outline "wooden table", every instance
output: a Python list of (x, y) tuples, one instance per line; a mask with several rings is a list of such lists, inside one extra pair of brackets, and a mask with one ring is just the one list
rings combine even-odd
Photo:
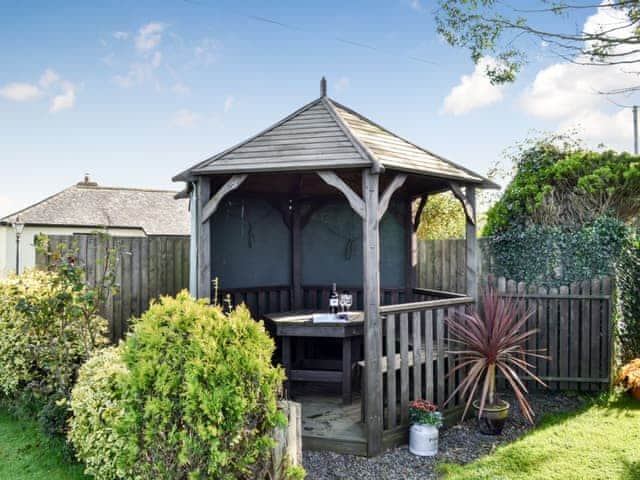
[[(292, 311), (264, 315), (265, 321), (272, 326), (276, 336), (282, 338), (282, 366), (286, 369), (287, 380), (285, 385), (288, 391), (289, 382), (298, 381), (311, 381), (341, 384), (343, 403), (350, 404), (352, 400), (352, 362), (359, 360), (353, 358), (353, 350), (354, 340), (362, 338), (364, 331), (364, 312), (348, 312), (349, 321), (332, 323), (314, 323), (312, 319), (313, 311)], [(339, 370), (294, 369), (292, 363), (291, 347), (292, 338), (298, 340), (305, 337), (330, 338), (341, 339), (342, 345), (342, 357)]]

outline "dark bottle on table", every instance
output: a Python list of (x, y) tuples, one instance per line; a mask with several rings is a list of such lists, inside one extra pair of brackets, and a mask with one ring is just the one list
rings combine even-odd
[(339, 298), (336, 287), (336, 283), (332, 283), (332, 290), (329, 297), (329, 312), (333, 314), (337, 314), (339, 311)]

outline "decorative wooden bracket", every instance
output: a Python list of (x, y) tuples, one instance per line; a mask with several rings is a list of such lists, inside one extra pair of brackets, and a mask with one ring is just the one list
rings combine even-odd
[(360, 217), (365, 218), (365, 205), (363, 200), (334, 172), (330, 171), (318, 171), (317, 173), (327, 184), (332, 186), (342, 192), (347, 199), (352, 208)]
[(421, 198), (413, 220), (413, 233), (417, 232), (418, 229), (420, 224), (422, 213), (426, 205), (426, 203), (428, 199), (428, 195), (424, 194)]
[(403, 185), (407, 178), (407, 174), (397, 174), (390, 183), (387, 187), (379, 201), (378, 210), (378, 221), (380, 221), (384, 215), (388, 208), (391, 198), (395, 192)]
[(457, 199), (462, 203), (468, 222), (474, 225), (476, 224), (475, 208), (472, 202), (470, 202), (465, 194), (464, 194), (460, 185), (454, 182), (449, 182), (449, 186), (452, 192)]
[(247, 174), (242, 174), (238, 175), (233, 175), (215, 194), (203, 207), (201, 223), (205, 223), (214, 214), (224, 196), (236, 189), (242, 184), (247, 177)]

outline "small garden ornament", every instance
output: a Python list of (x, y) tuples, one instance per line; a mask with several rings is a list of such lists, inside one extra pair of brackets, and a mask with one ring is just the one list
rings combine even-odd
[(412, 454), (419, 456), (436, 456), (438, 449), (438, 429), (443, 425), (443, 418), (436, 405), (421, 399), (417, 399), (410, 403), (410, 418), (412, 425), (410, 428), (410, 436), (409, 449)]
[(625, 391), (629, 392), (634, 399), (640, 401), (640, 358), (636, 358), (622, 367), (619, 375), (616, 381), (617, 384), (622, 386)]

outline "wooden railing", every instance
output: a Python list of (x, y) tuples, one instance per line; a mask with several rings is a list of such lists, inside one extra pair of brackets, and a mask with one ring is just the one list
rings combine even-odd
[(276, 312), (288, 311), (293, 309), (291, 298), (291, 291), (289, 285), (278, 285), (274, 286), (265, 286), (250, 288), (225, 289), (220, 291), (218, 297), (218, 301), (224, 304), (228, 295), (234, 307), (243, 303), (249, 308), (254, 318), (258, 319), (262, 318), (264, 314)]
[[(282, 312), (296, 309), (292, 301), (292, 294), (290, 285), (278, 285), (274, 286), (263, 286), (246, 288), (224, 289), (218, 293), (218, 302), (223, 304), (229, 294), (233, 306), (245, 303), (255, 318), (262, 318), (264, 314)], [(323, 311), (328, 309), (329, 299), (331, 290), (330, 286), (306, 285), (303, 288), (303, 309)], [(396, 304), (406, 301), (407, 297), (405, 288), (382, 288), (381, 293), (381, 305)], [(339, 291), (349, 291), (353, 296), (353, 310), (361, 310), (363, 305), (363, 297), (362, 286), (339, 286)]]
[[(458, 295), (447, 298), (383, 306), (379, 309), (383, 320), (382, 372), (383, 376), (383, 395), (385, 408), (383, 422), (384, 430), (392, 430), (404, 427), (409, 423), (409, 402), (419, 397), (442, 405), (451, 394), (457, 385), (458, 375), (447, 377), (454, 364), (453, 359), (448, 356), (447, 331), (445, 319), (455, 311), (464, 309), (475, 301), (470, 297)], [(435, 292), (421, 292), (433, 296)], [(457, 402), (453, 401), (448, 407), (455, 406)]]

